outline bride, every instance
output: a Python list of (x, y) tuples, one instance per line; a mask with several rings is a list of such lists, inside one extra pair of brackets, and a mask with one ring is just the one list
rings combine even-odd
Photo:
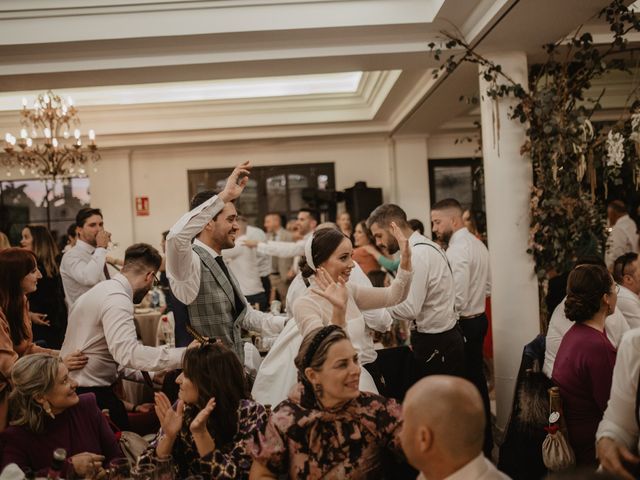
[[(303, 336), (318, 327), (330, 324), (339, 325), (346, 330), (359, 356), (366, 352), (368, 342), (362, 310), (378, 309), (395, 305), (404, 301), (408, 293), (412, 276), (410, 251), (408, 241), (402, 232), (394, 224), (393, 233), (400, 247), (401, 262), (398, 274), (390, 286), (385, 288), (365, 287), (348, 281), (354, 267), (351, 240), (335, 229), (319, 229), (307, 242), (304, 256), (300, 264), (301, 274), (309, 280), (310, 288), (293, 303), (293, 322), (288, 322), (261, 366), (252, 393), (259, 403), (275, 405), (286, 397), (290, 389), (296, 382), (296, 371), (293, 361)], [(360, 380), (360, 390), (377, 393), (373, 378), (364, 368)]]

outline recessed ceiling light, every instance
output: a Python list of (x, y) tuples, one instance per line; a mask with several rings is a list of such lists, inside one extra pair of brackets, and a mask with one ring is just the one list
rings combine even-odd
[[(83, 106), (149, 104), (158, 103), (226, 100), (325, 94), (357, 93), (364, 72), (342, 72), (338, 73), (216, 80), (115, 86), (54, 89), (55, 93), (64, 97), (70, 96), (81, 109)], [(0, 110), (20, 110), (23, 98), (27, 98), (28, 102), (32, 103), (39, 91), (28, 91), (26, 92), (8, 92), (0, 94)]]

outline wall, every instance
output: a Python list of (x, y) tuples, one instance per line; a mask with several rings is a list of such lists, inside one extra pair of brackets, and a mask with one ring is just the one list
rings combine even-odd
[[(401, 137), (394, 140), (377, 134), (376, 136), (323, 137), (314, 139), (280, 140), (228, 143), (217, 143), (107, 149), (100, 150), (102, 158), (97, 167), (97, 172), (90, 171), (92, 205), (103, 209), (106, 228), (112, 233), (113, 255), (122, 256), (125, 248), (135, 242), (147, 242), (158, 246), (161, 232), (167, 229), (187, 211), (188, 203), (187, 171), (191, 169), (218, 168), (230, 168), (248, 158), (256, 166), (327, 162), (335, 163), (336, 187), (340, 190), (351, 186), (357, 181), (366, 181), (369, 186), (383, 188), (384, 201), (396, 202), (405, 209), (409, 218), (418, 218), (428, 226), (430, 222), (427, 157), (433, 152), (440, 158), (455, 158), (468, 156), (468, 149), (455, 144), (453, 137)], [(149, 196), (150, 216), (135, 217), (134, 200), (136, 196)], [(0, 171), (0, 179), (7, 179), (6, 171)], [(22, 178), (18, 172), (12, 172), (12, 178)]]

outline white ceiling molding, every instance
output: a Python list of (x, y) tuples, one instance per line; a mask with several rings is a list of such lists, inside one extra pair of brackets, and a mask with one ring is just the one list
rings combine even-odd
[[(75, 98), (84, 127), (94, 129), (99, 137), (106, 135), (124, 135), (174, 132), (178, 135), (194, 130), (219, 130), (245, 128), (344, 122), (357, 122), (372, 121), (381, 105), (400, 76), (401, 71), (364, 72), (356, 92), (347, 93), (332, 93), (259, 98), (238, 98), (234, 99), (126, 105), (85, 106)], [(18, 128), (19, 110), (0, 112), (0, 132), (14, 131)], [(22, 97), (17, 95), (13, 99), (13, 105), (20, 107)]]
[(158, 37), (201, 34), (238, 32), (250, 32), (398, 24), (431, 23), (445, 0), (388, 0), (254, 1), (145, 2), (120, 2), (116, 3), (94, 2), (68, 2), (51, 0), (47, 2), (23, 0), (19, 2), (11, 2), (14, 8), (3, 4), (3, 10), (0, 14), (0, 24), (2, 44), (25, 44), (126, 38)]

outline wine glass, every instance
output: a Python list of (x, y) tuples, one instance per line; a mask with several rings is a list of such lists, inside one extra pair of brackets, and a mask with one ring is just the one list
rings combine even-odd
[(155, 457), (154, 461), (156, 468), (156, 480), (174, 480), (174, 470), (173, 459), (171, 455), (161, 458)]
[(129, 461), (125, 458), (116, 458), (110, 462), (109, 467), (109, 480), (128, 480), (131, 476), (131, 466)]
[(142, 464), (144, 465), (139, 465), (135, 467), (131, 470), (131, 478), (134, 480), (156, 480), (156, 469), (155, 465), (149, 464)]

